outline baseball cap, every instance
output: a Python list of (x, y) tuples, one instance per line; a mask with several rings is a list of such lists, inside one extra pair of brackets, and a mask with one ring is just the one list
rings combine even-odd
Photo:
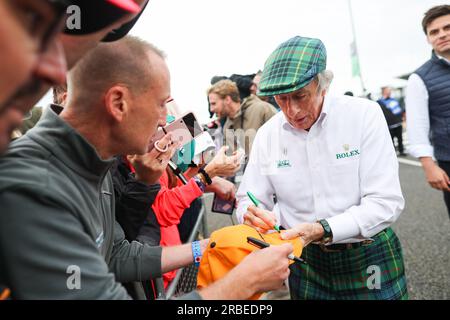
[(147, 6), (148, 2), (147, 0), (142, 9), (133, 19), (119, 27), (119, 28), (112, 30), (103, 40), (102, 38), (102, 42), (111, 42), (116, 41), (122, 38), (127, 35), (139, 19)]
[[(220, 229), (212, 233), (207, 248), (203, 254), (200, 264), (199, 271), (197, 277), (197, 287), (202, 288), (222, 278), (233, 268), (237, 265), (249, 254), (255, 250), (261, 250), (247, 242), (247, 237), (253, 237), (259, 239), (272, 245), (280, 245), (286, 243), (291, 243), (294, 248), (294, 255), (300, 257), (303, 247), (301, 240), (297, 238), (289, 240), (285, 240), (281, 239), (280, 234), (275, 232), (275, 233), (261, 235), (253, 228), (247, 225), (241, 224)], [(261, 292), (252, 296), (250, 299), (255, 300), (261, 296)]]
[(72, 0), (72, 5), (77, 6), (80, 11), (73, 11), (80, 13), (79, 19), (80, 23), (79, 25), (75, 24), (72, 26), (70, 25), (72, 12), (68, 11), (68, 20), (64, 32), (69, 35), (84, 35), (96, 32), (112, 24), (126, 15), (132, 13), (137, 13), (141, 11), (140, 6), (132, 0)]

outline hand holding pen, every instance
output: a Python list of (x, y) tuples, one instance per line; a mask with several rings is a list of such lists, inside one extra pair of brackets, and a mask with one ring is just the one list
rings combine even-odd
[(254, 206), (249, 206), (246, 213), (244, 215), (244, 224), (251, 226), (261, 233), (266, 233), (271, 230), (275, 230), (278, 232), (280, 232), (275, 216), (271, 211), (265, 210), (260, 207), (260, 202), (251, 192), (247, 192), (249, 199), (253, 202)]

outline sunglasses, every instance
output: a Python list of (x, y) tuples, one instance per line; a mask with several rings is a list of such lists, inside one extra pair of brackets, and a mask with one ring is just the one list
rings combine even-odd
[(47, 27), (44, 32), (41, 41), (41, 45), (40, 50), (45, 51), (56, 34), (57, 34), (63, 30), (64, 25), (66, 21), (67, 13), (67, 8), (72, 2), (65, 0), (38, 0), (48, 3), (51, 7), (54, 14), (53, 20), (49, 22)]

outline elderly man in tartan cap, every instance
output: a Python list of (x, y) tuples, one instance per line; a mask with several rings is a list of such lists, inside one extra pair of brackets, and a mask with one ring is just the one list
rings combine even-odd
[[(274, 96), (282, 111), (263, 126), (256, 135), (249, 163), (238, 192), (239, 205), (237, 213), (239, 221), (254, 227), (261, 233), (270, 232), (277, 226), (287, 230), (281, 232), (284, 239), (300, 237), (306, 247), (302, 255), (307, 264), (293, 263), (289, 280), (290, 293), (292, 299), (408, 299), (401, 244), (390, 227), (405, 207), (398, 176), (398, 164), (387, 126), (382, 113), (377, 104), (368, 100), (346, 96), (332, 96), (326, 93), (333, 76), (326, 68), (326, 50), (321, 40), (296, 36), (281, 44), (268, 58), (260, 81), (259, 96)], [(252, 192), (260, 202), (259, 207), (252, 206), (247, 196), (248, 191)]]

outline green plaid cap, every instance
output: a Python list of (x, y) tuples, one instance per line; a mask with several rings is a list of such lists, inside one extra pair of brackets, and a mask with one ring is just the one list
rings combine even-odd
[(322, 41), (318, 39), (296, 36), (283, 43), (270, 55), (265, 64), (259, 85), (258, 96), (271, 96), (293, 92), (309, 84), (317, 74), (326, 69), (326, 49)]

